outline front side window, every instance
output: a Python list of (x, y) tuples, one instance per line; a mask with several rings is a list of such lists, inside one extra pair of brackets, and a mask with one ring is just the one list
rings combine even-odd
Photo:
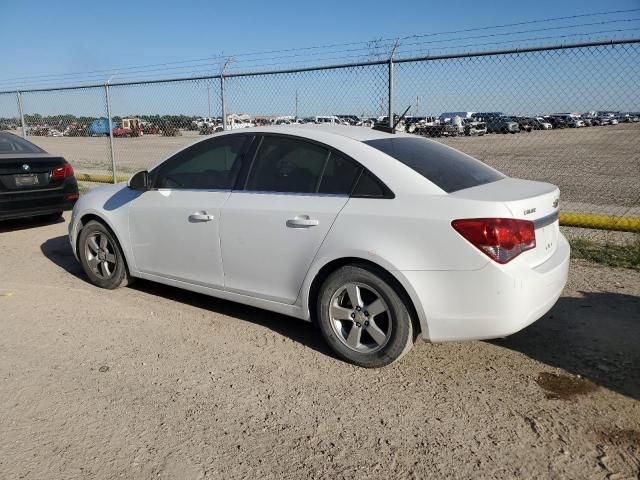
[(241, 166), (241, 156), (244, 145), (249, 138), (245, 135), (227, 135), (201, 142), (177, 154), (162, 165), (159, 170), (156, 179), (156, 188), (222, 190), (233, 188)]
[(247, 183), (246, 189), (250, 191), (293, 193), (315, 193), (317, 188), (329, 153), (327, 149), (315, 144), (285, 137), (265, 136), (255, 157)]

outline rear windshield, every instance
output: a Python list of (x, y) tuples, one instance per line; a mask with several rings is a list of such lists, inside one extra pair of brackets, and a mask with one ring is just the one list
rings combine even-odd
[(35, 145), (13, 134), (5, 133), (0, 132), (0, 154), (15, 153), (44, 153), (44, 151)]
[(504, 178), (504, 176), (474, 158), (438, 143), (421, 138), (397, 137), (399, 138), (388, 138), (365, 141), (364, 143), (381, 151), (408, 166), (448, 193), (493, 182)]

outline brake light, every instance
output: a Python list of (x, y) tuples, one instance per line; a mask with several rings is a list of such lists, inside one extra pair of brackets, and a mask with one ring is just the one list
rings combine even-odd
[(452, 221), (452, 227), (466, 239), (481, 251), (498, 263), (504, 264), (510, 261), (523, 252), (536, 247), (534, 225), (532, 221), (504, 218), (480, 218), (478, 219), (462, 219)]
[(65, 163), (63, 166), (55, 169), (51, 172), (51, 178), (55, 180), (61, 180), (65, 178), (70, 177), (74, 175), (74, 171), (72, 167), (69, 163)]

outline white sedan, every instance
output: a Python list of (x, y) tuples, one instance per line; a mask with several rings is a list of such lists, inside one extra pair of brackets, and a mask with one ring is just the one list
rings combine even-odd
[(363, 367), (381, 367), (398, 359), (409, 350), (418, 335), (431, 342), (502, 337), (517, 332), (542, 316), (555, 304), (567, 280), (570, 247), (558, 228), (558, 187), (545, 183), (509, 178), (472, 157), (436, 142), (406, 134), (392, 134), (360, 127), (308, 126), (253, 128), (215, 134), (181, 150), (147, 171), (137, 172), (127, 184), (117, 184), (91, 190), (77, 201), (69, 227), (70, 244), (92, 283), (109, 290), (124, 285), (136, 277), (258, 307), (316, 323), (325, 340), (340, 357)]

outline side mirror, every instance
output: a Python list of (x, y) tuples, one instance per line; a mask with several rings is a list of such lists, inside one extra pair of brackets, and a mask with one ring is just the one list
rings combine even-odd
[(146, 191), (150, 189), (149, 180), (149, 175), (148, 171), (144, 170), (136, 173), (130, 178), (128, 182), (128, 186), (131, 190), (140, 191)]

